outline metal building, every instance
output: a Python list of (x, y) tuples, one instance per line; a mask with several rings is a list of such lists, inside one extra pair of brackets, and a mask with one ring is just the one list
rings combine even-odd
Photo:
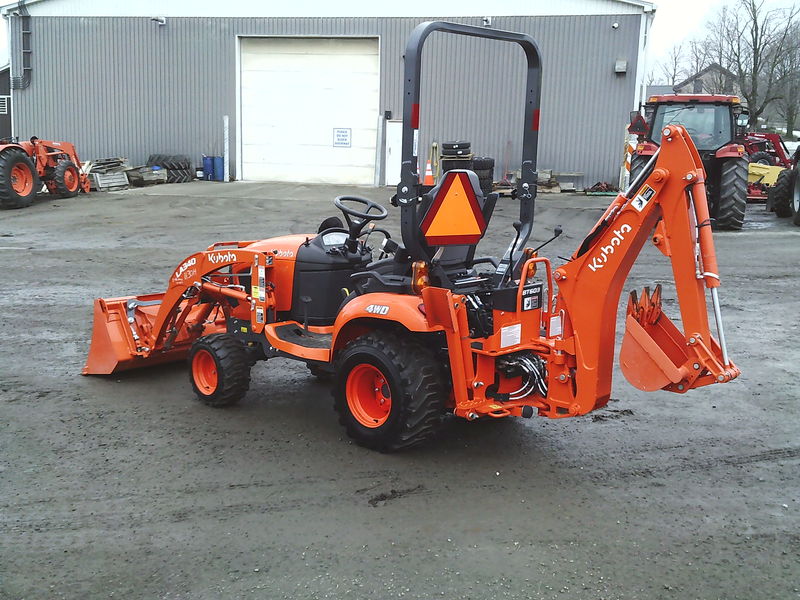
[[(628, 113), (639, 105), (647, 35), (654, 12), (653, 3), (637, 0), (501, 0), (493, 5), (465, 0), (451, 7), (458, 15), (414, 16), (408, 5), (347, 0), (332, 3), (313, 0), (278, 3), (187, 0), (121, 2), (78, 0), (27, 0), (1, 8), (9, 26), (14, 136), (74, 140), (83, 159), (122, 155), (141, 165), (150, 153), (187, 153), (200, 164), (202, 155), (221, 155), (224, 150), (223, 116), (229, 117), (229, 165), (235, 179), (371, 184), (395, 184), (399, 174), (399, 132), (402, 107), (402, 58), (405, 41), (416, 24), (434, 18), (529, 33), (540, 45), (544, 73), (538, 168), (583, 174), (577, 185), (617, 180)], [(420, 154), (424, 158), (431, 142), (468, 138), (477, 154), (496, 157), (496, 178), (517, 168), (523, 113), (524, 58), (518, 48), (491, 41), (434, 34), (425, 49), (421, 121)]]

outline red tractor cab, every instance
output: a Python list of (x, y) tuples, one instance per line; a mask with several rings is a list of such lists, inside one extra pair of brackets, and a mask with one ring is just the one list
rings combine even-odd
[(702, 160), (705, 171), (709, 205), (713, 226), (717, 229), (737, 230), (742, 228), (747, 200), (748, 158), (744, 144), (748, 113), (737, 96), (702, 94), (670, 94), (650, 97), (644, 107), (644, 115), (639, 111), (632, 112), (629, 132), (638, 136), (637, 145), (631, 160), (631, 180), (635, 179), (656, 152), (662, 141), (662, 132), (667, 126), (678, 124), (684, 126), (695, 144)]

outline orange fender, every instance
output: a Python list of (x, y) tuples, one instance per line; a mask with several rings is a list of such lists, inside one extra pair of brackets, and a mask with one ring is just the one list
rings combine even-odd
[(371, 328), (369, 322), (382, 321), (399, 324), (406, 329), (413, 332), (425, 332), (442, 331), (444, 327), (430, 325), (423, 311), (424, 307), (421, 297), (414, 295), (403, 295), (378, 292), (358, 296), (346, 304), (339, 313), (333, 327), (334, 332), (332, 347), (335, 351), (352, 339), (368, 332)]

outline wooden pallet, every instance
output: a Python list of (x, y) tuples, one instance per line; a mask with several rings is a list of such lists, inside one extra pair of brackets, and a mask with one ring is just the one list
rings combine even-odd
[(91, 189), (97, 191), (110, 191), (123, 189), (127, 189), (129, 185), (128, 178), (124, 172), (105, 173), (97, 173), (93, 172), (89, 174)]

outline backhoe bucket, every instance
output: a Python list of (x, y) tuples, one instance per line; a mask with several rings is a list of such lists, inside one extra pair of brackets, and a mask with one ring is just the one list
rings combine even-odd
[(683, 366), (689, 358), (686, 348), (686, 342), (683, 335), (672, 322), (662, 313), (654, 324), (646, 322), (642, 325), (630, 313), (626, 319), (626, 326), (620, 353), (620, 367), (627, 380), (635, 387), (644, 391), (655, 391), (663, 388), (670, 384), (676, 384), (685, 378), (686, 372)]
[(105, 375), (136, 368), (180, 360), (186, 356), (190, 347), (186, 344), (180, 344), (168, 351), (150, 352), (150, 349), (143, 346), (142, 338), (150, 332), (159, 310), (164, 294), (155, 294), (105, 299), (96, 299), (94, 305), (94, 319), (92, 339), (88, 357), (82, 373), (86, 375)]

